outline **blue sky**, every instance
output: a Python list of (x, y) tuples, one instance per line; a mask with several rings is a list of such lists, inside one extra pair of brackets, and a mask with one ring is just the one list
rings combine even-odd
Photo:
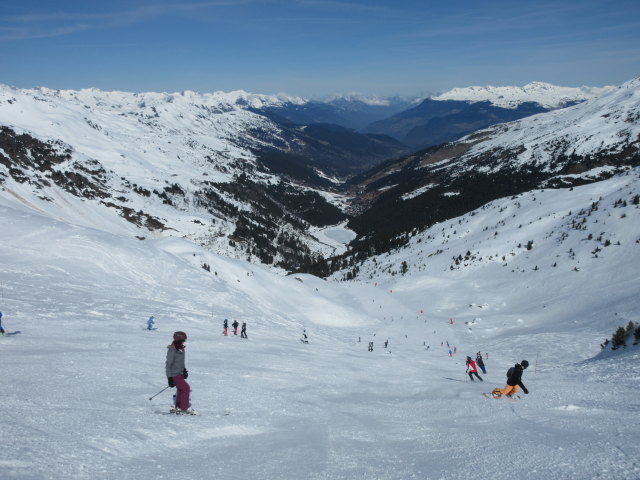
[(471, 85), (523, 85), (534, 80), (568, 86), (620, 84), (640, 74), (640, 0), (563, 0), (507, 1), (473, 0), (434, 1), (326, 0), (220, 0), (216, 1), (26, 0), (2, 2), (0, 17), (0, 83), (26, 88), (37, 86), (66, 89), (94, 87), (106, 90), (143, 91), (228, 91), (242, 89), (257, 93), (285, 93), (310, 97), (352, 92), (386, 95), (407, 95), (431, 93)]

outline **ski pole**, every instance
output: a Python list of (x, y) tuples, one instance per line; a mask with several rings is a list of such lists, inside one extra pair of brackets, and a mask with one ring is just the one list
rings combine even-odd
[(149, 397), (149, 400), (151, 400), (167, 389), (171, 387), (167, 386), (151, 397)]

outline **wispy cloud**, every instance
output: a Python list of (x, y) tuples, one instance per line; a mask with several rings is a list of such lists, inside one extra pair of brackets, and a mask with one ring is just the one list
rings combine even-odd
[(317, 7), (324, 11), (332, 10), (337, 11), (344, 11), (357, 12), (360, 14), (383, 15), (395, 14), (396, 15), (400, 13), (398, 9), (388, 6), (372, 5), (366, 2), (351, 2), (335, 0), (299, 0), (297, 4), (304, 7)]
[(219, 0), (188, 3), (164, 3), (120, 11), (81, 13), (59, 11), (10, 16), (0, 20), (0, 41), (14, 41), (62, 36), (93, 29), (105, 29), (141, 23), (160, 17), (186, 12), (244, 4), (250, 0)]

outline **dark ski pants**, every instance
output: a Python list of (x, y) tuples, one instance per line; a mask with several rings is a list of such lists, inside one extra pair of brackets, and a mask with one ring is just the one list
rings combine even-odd
[(483, 374), (486, 374), (486, 369), (484, 365), (479, 365), (480, 368), (483, 372)]
[(474, 375), (481, 381), (483, 381), (483, 379), (479, 376), (477, 372), (468, 372), (469, 378), (470, 376), (471, 381), (474, 381), (473, 375)]
[(241, 338), (248, 338), (246, 332), (247, 331), (242, 330), (241, 333)]

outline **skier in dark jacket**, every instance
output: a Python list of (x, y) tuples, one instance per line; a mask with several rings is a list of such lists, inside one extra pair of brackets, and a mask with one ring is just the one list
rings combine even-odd
[(223, 323), (223, 335), (226, 336), (228, 335), (228, 321), (226, 318)]
[(477, 370), (476, 363), (472, 360), (470, 356), (467, 356), (466, 364), (467, 368), (467, 372), (471, 381), (474, 381), (473, 375), (475, 375), (480, 381), (484, 380), (478, 375)]
[(522, 375), (524, 370), (529, 366), (529, 362), (526, 360), (522, 360), (519, 364), (515, 364), (515, 366), (510, 368), (507, 374), (507, 384), (503, 389), (497, 388), (492, 391), (493, 398), (498, 398), (503, 395), (511, 397), (517, 393), (520, 387), (526, 395), (529, 393), (527, 389), (522, 382)]
[(234, 320), (234, 322), (232, 324), (234, 331), (234, 335), (237, 335), (237, 331), (239, 324), (237, 320)]
[(188, 372), (185, 366), (185, 348), (184, 343), (187, 338), (186, 332), (178, 331), (173, 334), (173, 341), (168, 347), (165, 367), (169, 387), (177, 387), (176, 402), (172, 412), (179, 414), (195, 414), (194, 410), (190, 407), (190, 385), (185, 381), (188, 377)]
[(2, 327), (2, 312), (0, 312), (0, 335), (5, 336), (5, 331)]
[(243, 321), (241, 331), (241, 338), (243, 338), (247, 339), (246, 326), (246, 322)]
[(481, 353), (480, 355), (479, 353), (476, 359), (476, 362), (478, 366), (483, 372), (483, 374), (486, 374), (486, 370)]

